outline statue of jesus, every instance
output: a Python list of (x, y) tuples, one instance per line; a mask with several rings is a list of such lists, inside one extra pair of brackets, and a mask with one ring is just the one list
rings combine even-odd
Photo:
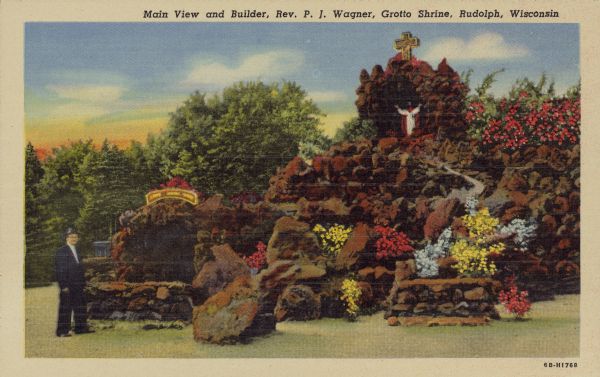
[(402, 117), (401, 127), (402, 131), (406, 137), (410, 136), (416, 127), (418, 119), (415, 120), (415, 116), (419, 113), (420, 109), (420, 103), (416, 108), (412, 108), (411, 103), (412, 102), (408, 102), (408, 109), (401, 109), (397, 104), (395, 106), (398, 112)]

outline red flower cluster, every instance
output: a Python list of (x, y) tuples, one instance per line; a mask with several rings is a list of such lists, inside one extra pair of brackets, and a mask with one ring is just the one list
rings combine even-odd
[(186, 181), (182, 178), (178, 176), (175, 176), (165, 184), (161, 184), (160, 187), (163, 188), (179, 188), (189, 190), (193, 190), (192, 186)]
[(507, 312), (510, 313), (515, 314), (516, 318), (521, 318), (531, 309), (531, 304), (528, 299), (528, 291), (523, 291), (519, 292), (513, 278), (510, 278), (508, 284), (508, 290), (499, 292), (499, 300), (504, 306)]
[(253, 269), (259, 270), (266, 265), (266, 252), (267, 246), (263, 242), (259, 242), (256, 246), (256, 251), (252, 255), (243, 257), (244, 260), (249, 267)]
[(377, 226), (373, 229), (381, 236), (376, 242), (376, 258), (377, 260), (400, 256), (405, 253), (409, 253), (414, 251), (413, 247), (410, 246), (410, 239), (402, 232), (398, 232), (390, 227)]
[(485, 121), (486, 125), (482, 135), (482, 144), (491, 147), (498, 145), (504, 150), (511, 151), (517, 150), (526, 145), (556, 145), (560, 146), (578, 144), (580, 134), (580, 100), (562, 98), (547, 100), (539, 105), (525, 92), (521, 92), (517, 99), (501, 100), (497, 107), (497, 114), (486, 119), (484, 111), (478, 102), (471, 103), (465, 116), (466, 120), (476, 125), (481, 121)]

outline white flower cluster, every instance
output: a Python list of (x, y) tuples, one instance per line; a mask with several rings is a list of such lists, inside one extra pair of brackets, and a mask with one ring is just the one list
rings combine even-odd
[(508, 225), (500, 227), (499, 232), (500, 234), (509, 235), (514, 235), (514, 241), (516, 246), (522, 250), (526, 250), (530, 241), (534, 238), (537, 227), (537, 223), (532, 219), (528, 221), (521, 219), (513, 219)]
[(423, 249), (418, 250), (414, 252), (418, 276), (426, 278), (437, 276), (439, 272), (439, 267), (437, 263), (438, 259), (448, 256), (448, 251), (451, 245), (452, 233), (451, 227), (447, 227), (441, 234), (435, 244), (428, 243)]
[(477, 211), (478, 199), (474, 197), (470, 196), (466, 199), (465, 206), (465, 208), (469, 214), (473, 216), (477, 214)]

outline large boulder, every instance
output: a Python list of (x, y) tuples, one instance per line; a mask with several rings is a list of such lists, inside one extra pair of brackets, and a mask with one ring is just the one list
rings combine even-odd
[[(274, 262), (255, 276), (242, 275), (236, 278), (222, 290), (210, 297), (201, 305), (195, 307), (193, 314), (194, 336), (196, 340), (206, 342), (222, 344), (233, 343), (254, 336), (263, 335), (275, 329), (275, 319), (274, 315), (279, 297), (298, 280), (304, 278), (302, 266), (290, 260), (279, 260)], [(313, 318), (318, 307), (316, 296), (303, 288), (289, 289), (283, 297), (287, 297), (285, 305), (281, 299), (279, 309), (280, 318), (285, 319), (284, 310), (288, 311), (294, 302), (298, 302), (296, 310), (291, 312), (301, 317)], [(311, 303), (313, 309), (307, 310), (301, 308), (306, 303)], [(300, 314), (300, 310), (305, 310), (305, 314)], [(298, 296), (292, 300), (293, 295)]]
[(272, 313), (265, 309), (262, 303), (258, 282), (249, 276), (240, 276), (224, 289), (208, 299), (202, 305), (194, 307), (193, 314), (193, 324), (194, 340), (199, 341), (220, 344), (234, 343), (253, 336), (263, 335), (275, 329), (275, 321)]

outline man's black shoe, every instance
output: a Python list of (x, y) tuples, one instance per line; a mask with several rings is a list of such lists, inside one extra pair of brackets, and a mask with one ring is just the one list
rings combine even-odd
[(58, 337), (71, 337), (71, 334), (69, 333), (60, 333), (62, 334), (57, 334)]
[(95, 333), (95, 330), (89, 329), (85, 329), (83, 330), (75, 331), (76, 334), (80, 334)]

